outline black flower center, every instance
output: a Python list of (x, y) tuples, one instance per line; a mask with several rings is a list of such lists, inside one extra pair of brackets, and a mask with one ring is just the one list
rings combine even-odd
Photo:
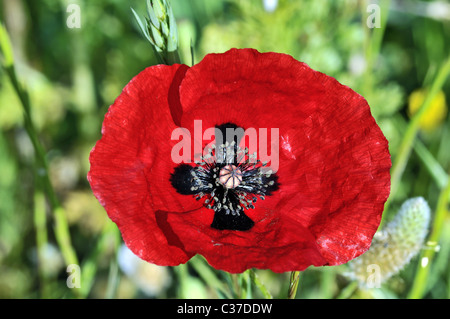
[[(238, 145), (243, 135), (235, 133), (244, 131), (230, 122), (216, 127), (226, 138), (225, 144), (213, 145), (195, 166), (184, 164), (177, 166), (171, 176), (171, 183), (178, 193), (186, 195), (192, 195), (197, 200), (203, 200), (204, 205), (215, 212), (211, 227), (221, 230), (227, 229), (244, 231), (253, 228), (254, 222), (244, 212), (249, 209), (254, 209), (258, 199), (263, 200), (279, 188), (277, 175), (268, 168), (266, 162), (261, 162), (257, 157), (256, 153), (250, 155), (248, 148), (241, 149)], [(234, 134), (229, 134), (231, 129), (234, 129)]]

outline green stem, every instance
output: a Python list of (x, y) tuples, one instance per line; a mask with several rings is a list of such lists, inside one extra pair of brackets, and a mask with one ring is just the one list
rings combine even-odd
[[(86, 258), (85, 257), (81, 266), (82, 271), (81, 276), (81, 283), (82, 281), (81, 291), (80, 295), (84, 298), (88, 297), (95, 280), (95, 275), (97, 271), (99, 260), (103, 252), (107, 249), (107, 245), (112, 241), (114, 242), (114, 250), (113, 254), (112, 259), (117, 259), (117, 252), (120, 245), (120, 234), (116, 226), (113, 222), (109, 222), (104, 228), (100, 236), (96, 241), (95, 245), (92, 250)], [(115, 287), (112, 285), (108, 282), (108, 287)]]
[(177, 298), (181, 299), (185, 299), (190, 297), (187, 295), (188, 287), (187, 289), (188, 276), (189, 276), (188, 272), (188, 268), (187, 264), (180, 264), (179, 266), (175, 267), (174, 268), (175, 272), (178, 277), (177, 294)]
[(288, 299), (295, 299), (297, 293), (300, 276), (301, 271), (292, 271), (290, 276), (290, 280), (288, 294)]
[(229, 274), (231, 283), (232, 291), (233, 295), (234, 293), (235, 298), (241, 298), (241, 294), (242, 288), (240, 285), (239, 278), (239, 274)]
[(380, 4), (381, 11), (380, 14), (380, 27), (370, 29), (367, 25), (367, 20), (369, 12), (367, 12), (368, 5), (368, 1), (362, 3), (361, 10), (363, 11), (362, 15), (364, 18), (362, 22), (362, 27), (365, 32), (365, 54), (366, 66), (365, 71), (363, 75), (363, 92), (369, 95), (373, 88), (373, 73), (375, 64), (378, 57), (380, 53), (381, 46), (387, 23), (389, 12), (390, 0), (383, 0)]
[[(391, 201), (392, 201), (399, 186), (402, 176), (407, 164), (419, 127), (420, 122), (422, 118), (429, 110), (432, 101), (436, 95), (441, 89), (445, 82), (450, 72), (450, 55), (440, 69), (439, 72), (435, 78), (431, 87), (421, 107), (411, 120), (404, 134), (403, 140), (402, 140), (396, 157), (391, 170), (391, 194), (385, 205), (385, 211), (387, 211)], [(386, 214), (382, 215), (386, 217)]]
[(38, 135), (31, 116), (31, 105), (28, 93), (19, 82), (15, 71), (12, 50), (8, 36), (5, 28), (0, 23), (0, 50), (4, 56), (4, 67), (6, 72), (9, 77), (24, 110), (24, 127), (30, 139), (35, 151), (36, 169), (36, 175), (38, 179), (38, 183), (42, 188), (48, 199), (55, 222), (55, 236), (64, 258), (66, 264), (79, 264), (76, 254), (72, 246), (66, 218), (64, 210), (60, 204), (50, 181), (48, 173), (48, 167), (45, 150), (39, 140)]
[(118, 263), (116, 259), (110, 260), (110, 264), (108, 278), (108, 283), (107, 288), (105, 294), (105, 299), (113, 299), (116, 297), (119, 284), (120, 280), (119, 268)]
[(337, 299), (346, 299), (350, 298), (353, 294), (358, 288), (358, 282), (356, 281), (351, 281), (347, 286), (343, 288), (337, 297)]
[(273, 297), (270, 292), (269, 292), (265, 286), (260, 280), (258, 276), (254, 270), (252, 269), (249, 270), (250, 278), (251, 280), (260, 291), (266, 299), (273, 299)]
[(251, 279), (250, 270), (247, 270), (241, 274), (240, 277), (240, 282), (239, 282), (241, 289), (241, 298), (246, 299), (252, 299), (252, 283)]
[[(419, 259), (418, 271), (416, 272), (412, 287), (407, 298), (414, 299), (420, 299), (426, 294), (427, 290), (428, 277), (433, 259), (436, 251), (433, 249), (425, 249), (422, 253)], [(447, 183), (447, 185), (440, 193), (438, 200), (432, 228), (428, 241), (430, 243), (438, 243), (441, 236), (445, 218), (449, 211), (447, 206), (450, 202), (450, 183)]]
[(323, 267), (321, 270), (320, 290), (321, 290), (323, 299), (330, 299), (334, 296), (335, 290), (336, 277), (335, 268), (331, 267)]
[(416, 153), (419, 157), (426, 168), (440, 189), (444, 189), (448, 182), (449, 177), (438, 161), (434, 157), (421, 141), (417, 140), (414, 144), (414, 149)]
[(46, 267), (45, 256), (45, 250), (48, 243), (48, 236), (46, 226), (45, 195), (41, 192), (36, 190), (34, 197), (34, 225), (36, 233), (37, 258), (38, 262), (38, 270), (40, 281), (40, 292), (42, 297), (45, 298), (49, 297), (48, 282), (48, 277), (45, 271)]
[[(441, 165), (433, 155), (426, 147), (421, 141), (420, 139), (416, 139), (413, 144), (413, 148), (415, 152), (420, 159), (432, 178), (433, 178), (439, 189), (443, 189), (447, 184), (449, 177)], [(394, 124), (398, 127), (399, 131), (404, 131), (406, 126), (407, 126), (406, 121), (402, 118), (397, 118)]]
[(167, 51), (165, 54), (164, 58), (165, 64), (169, 65), (178, 64), (182, 64), (181, 59), (179, 55), (178, 50), (171, 52)]
[(232, 297), (228, 290), (225, 287), (224, 283), (222, 282), (205, 262), (201, 260), (201, 257), (197, 256), (190, 259), (189, 263), (196, 271), (203, 280), (210, 286), (217, 290), (221, 294), (227, 298), (231, 298)]
[(121, 240), (121, 236), (119, 231), (115, 224), (111, 224), (110, 232), (113, 237), (114, 245), (114, 252), (112, 258), (110, 262), (110, 266), (108, 278), (108, 282), (106, 291), (105, 296), (106, 299), (113, 299), (117, 295), (118, 285), (119, 287), (120, 277), (119, 268), (117, 254), (120, 247)]

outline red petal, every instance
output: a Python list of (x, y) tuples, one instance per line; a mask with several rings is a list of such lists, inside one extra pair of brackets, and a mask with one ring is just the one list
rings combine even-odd
[[(333, 265), (343, 263), (366, 251), (378, 226), (389, 191), (391, 165), (387, 142), (372, 116), (366, 101), (358, 94), (329, 77), (284, 54), (262, 53), (249, 49), (209, 55), (197, 65), (191, 68), (177, 66), (149, 68), (136, 77), (125, 89), (105, 117), (103, 137), (97, 144), (91, 155), (92, 166), (89, 178), (95, 194), (122, 231), (125, 240), (133, 251), (146, 260), (159, 264), (174, 265), (187, 260), (195, 253), (203, 254), (214, 267), (232, 272), (240, 272), (249, 268), (269, 268), (278, 272), (304, 269), (310, 265)], [(203, 130), (229, 121), (245, 128), (278, 128), (280, 135), (280, 161), (277, 173), (281, 188), (263, 202), (257, 201), (256, 209), (244, 212), (256, 223), (250, 231), (221, 231), (210, 228), (214, 212), (203, 207), (190, 196), (178, 195), (170, 184), (170, 174), (175, 166), (170, 157), (175, 142), (170, 140), (171, 131), (179, 125), (193, 131), (193, 122), (201, 119)]]
[(185, 214), (167, 213), (167, 229), (171, 232), (184, 234), (179, 238), (184, 248), (188, 251), (194, 251), (204, 256), (214, 268), (234, 273), (240, 273), (250, 268), (269, 269), (281, 273), (292, 269), (303, 270), (312, 265), (320, 266), (327, 264), (327, 260), (321, 255), (312, 233), (297, 221), (285, 216), (284, 220), (280, 220), (281, 213), (275, 211), (255, 212), (252, 217), (261, 216), (255, 220), (255, 226), (249, 231), (238, 232), (229, 230), (222, 231), (211, 228), (205, 221), (211, 222), (212, 218), (206, 218), (207, 215), (212, 217), (211, 210), (206, 208), (202, 210)]
[[(316, 71), (287, 55), (274, 53), (260, 53), (251, 49), (238, 50), (234, 49), (222, 54), (211, 54), (188, 71), (180, 87), (180, 97), (183, 107), (182, 126), (191, 127), (194, 119), (202, 119), (204, 128), (227, 122), (232, 122), (245, 128), (280, 128), (280, 166), (277, 173), (282, 186), (273, 200), (257, 208), (275, 209), (279, 230), (286, 228), (286, 237), (292, 239), (290, 244), (301, 243), (306, 235), (297, 229), (305, 229), (311, 234), (317, 249), (326, 260), (325, 264), (337, 264), (344, 263), (366, 251), (379, 224), (384, 204), (389, 194), (390, 177), (389, 172), (391, 164), (387, 141), (371, 115), (369, 106), (363, 97), (339, 83), (333, 78)], [(277, 266), (285, 271), (303, 268), (302, 263), (279, 258), (279, 262), (288, 266)], [(208, 249), (213, 241), (217, 247), (225, 238), (221, 234), (211, 235), (211, 240), (197, 250)], [(260, 264), (268, 263), (267, 253), (259, 257)], [(277, 239), (274, 238), (272, 254), (278, 252)], [(240, 250), (239, 245), (231, 245), (226, 248)], [(291, 220), (295, 220), (297, 227), (288, 227)], [(212, 248), (208, 260), (213, 260), (214, 253)], [(241, 266), (248, 261), (250, 257), (241, 260)], [(259, 267), (249, 261), (247, 267)], [(295, 263), (298, 268), (288, 268)], [(230, 232), (229, 237), (235, 238)]]
[(111, 218), (118, 226), (128, 247), (140, 257), (158, 264), (172, 265), (185, 262), (192, 256), (179, 247), (172, 245), (173, 239), (159, 227), (155, 215), (157, 210), (185, 211), (201, 207), (200, 203), (187, 201), (185, 197), (176, 193), (169, 181), (174, 165), (171, 159), (171, 149), (173, 145), (170, 140), (172, 130), (176, 128), (173, 118), (180, 115), (180, 110), (168, 103), (169, 90), (178, 90), (178, 86), (187, 68), (183, 65), (164, 66), (159, 65), (148, 68), (132, 79), (105, 115), (102, 131), (102, 137), (95, 146), (90, 155), (91, 168), (88, 177), (92, 190)]

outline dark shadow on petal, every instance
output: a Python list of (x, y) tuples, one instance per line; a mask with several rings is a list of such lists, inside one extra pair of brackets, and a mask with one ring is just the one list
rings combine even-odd
[(189, 68), (187, 65), (181, 65), (176, 72), (172, 81), (172, 83), (169, 89), (168, 96), (168, 103), (173, 121), (177, 126), (181, 126), (181, 119), (183, 111), (180, 101), (180, 97), (179, 88), (181, 83), (185, 76), (185, 74)]
[(184, 246), (177, 234), (174, 232), (171, 226), (168, 221), (168, 217), (169, 213), (170, 212), (159, 210), (155, 212), (155, 214), (156, 222), (158, 226), (162, 231), (167, 240), (168, 244), (172, 246), (176, 246), (184, 251)]

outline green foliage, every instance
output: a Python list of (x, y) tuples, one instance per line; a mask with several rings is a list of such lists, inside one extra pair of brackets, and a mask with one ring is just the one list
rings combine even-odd
[[(120, 235), (92, 194), (86, 179), (89, 153), (100, 136), (102, 120), (107, 109), (131, 78), (145, 68), (161, 62), (148, 41), (161, 44), (160, 48), (172, 50), (174, 45), (159, 40), (175, 37), (174, 21), (169, 18), (168, 2), (144, 0), (101, 0), (91, 1), (18, 0), (1, 2), (0, 19), (11, 39), (10, 45), (4, 37), (0, 38), (1, 48), (12, 47), (13, 55), (2, 49), (0, 78), (0, 298), (81, 297), (95, 298), (166, 297), (204, 297), (223, 298), (247, 296), (285, 298), (289, 289), (289, 274), (277, 274), (259, 269), (242, 275), (231, 275), (212, 269), (199, 256), (181, 267), (159, 269), (140, 265), (138, 273), (125, 272), (117, 258), (121, 242)], [(426, 133), (414, 124), (407, 111), (408, 96), (415, 90), (439, 85), (449, 101), (450, 85), (444, 70), (450, 49), (450, 21), (436, 16), (427, 16), (413, 4), (398, 2), (380, 1), (382, 26), (371, 30), (366, 23), (368, 1), (298, 0), (280, 0), (274, 12), (265, 12), (262, 0), (173, 0), (169, 2), (177, 25), (179, 55), (183, 63), (190, 65), (212, 52), (222, 52), (233, 47), (252, 47), (260, 50), (286, 53), (320, 71), (327, 73), (364, 96), (369, 102), (373, 114), (389, 141), (393, 162), (404, 159), (396, 172), (396, 189), (392, 194), (383, 220), (386, 224), (374, 241), (373, 250), (397, 255), (410, 262), (397, 265), (380, 288), (365, 290), (358, 288), (357, 281), (342, 275), (338, 267), (310, 268), (301, 274), (296, 298), (362, 298), (419, 296), (426, 298), (450, 298), (450, 221), (448, 217), (450, 158), (450, 116)], [(81, 290), (66, 287), (67, 271), (49, 203), (43, 200), (38, 181), (35, 143), (42, 144), (51, 184), (62, 206), (58, 216), (67, 220), (73, 247), (84, 270)], [(424, 197), (430, 208), (430, 226), (427, 232), (421, 223), (405, 225), (407, 213), (394, 213), (410, 211), (401, 205), (409, 198)], [(29, 99), (29, 118), (25, 117), (16, 86), (9, 81), (12, 62), (18, 78)], [(81, 28), (70, 29), (66, 23), (70, 13), (66, 9), (70, 3), (80, 4)], [(425, 232), (432, 250), (406, 244), (401, 239), (414, 237), (417, 244)], [(37, 135), (30, 139), (26, 129), (28, 119), (33, 125)], [(137, 282), (161, 286), (153, 289), (140, 287)], [(423, 257), (428, 258), (428, 269), (421, 271)], [(420, 232), (403, 231), (419, 224)], [(392, 252), (392, 240), (401, 244)], [(149, 4), (157, 5), (154, 11), (147, 11)], [(381, 248), (387, 239), (388, 250)], [(359, 260), (372, 256), (370, 251)], [(158, 291), (151, 297), (146, 291)], [(418, 250), (421, 258), (413, 257)]]

